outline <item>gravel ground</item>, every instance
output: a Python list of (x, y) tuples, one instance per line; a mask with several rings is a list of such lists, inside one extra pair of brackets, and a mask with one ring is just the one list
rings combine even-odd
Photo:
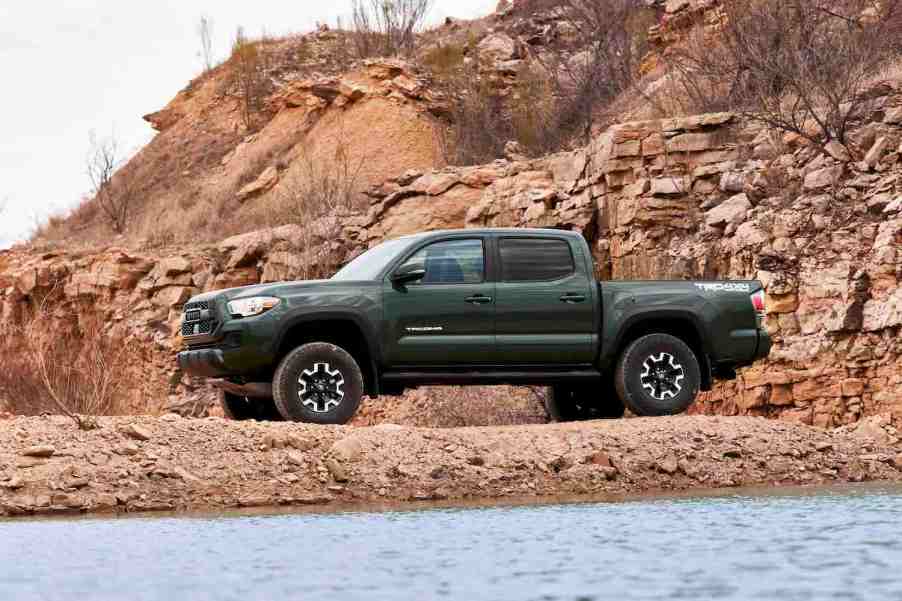
[(52, 416), (0, 420), (0, 515), (13, 516), (77, 513), (217, 510), (244, 507), (375, 505), (399, 501), (488, 501), (529, 497), (626, 495), (764, 485), (821, 485), (867, 481), (902, 481), (902, 458), (892, 439), (873, 435), (873, 429), (830, 431), (758, 418), (685, 416), (653, 419), (631, 419), (563, 424), (447, 429), (412, 428), (385, 424), (369, 427), (331, 427), (278, 423), (232, 422), (217, 418), (191, 420), (168, 414), (162, 417), (99, 418), (97, 430), (81, 431), (68, 418)]

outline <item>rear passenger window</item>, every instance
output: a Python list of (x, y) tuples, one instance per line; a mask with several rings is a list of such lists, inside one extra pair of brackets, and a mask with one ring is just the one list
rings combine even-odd
[(563, 240), (535, 238), (501, 238), (500, 245), (502, 280), (506, 282), (548, 281), (562, 278), (571, 274), (576, 270), (569, 243)]

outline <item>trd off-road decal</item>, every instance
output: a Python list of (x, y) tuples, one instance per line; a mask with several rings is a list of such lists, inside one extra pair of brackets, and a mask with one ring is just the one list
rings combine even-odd
[(441, 332), (445, 329), (441, 326), (424, 326), (420, 327), (407, 327), (406, 331), (410, 333), (424, 333)]
[(751, 285), (742, 283), (696, 283), (695, 286), (703, 292), (707, 293), (728, 292), (734, 292), (751, 293), (752, 289)]

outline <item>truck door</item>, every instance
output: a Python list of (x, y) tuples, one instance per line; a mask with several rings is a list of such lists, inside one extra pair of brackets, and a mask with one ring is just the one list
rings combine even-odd
[(396, 269), (394, 274), (409, 268), (426, 269), (422, 279), (402, 284), (394, 283), (390, 273), (384, 284), (384, 317), (386, 361), (389, 366), (409, 365), (434, 366), (487, 363), (493, 359), (495, 348), (495, 283), (488, 281), (486, 266), (486, 240), (480, 237), (450, 239), (432, 242), (417, 250)]
[(499, 359), (506, 364), (516, 363), (531, 364), (571, 364), (590, 363), (594, 360), (592, 338), (596, 308), (590, 286), (594, 284), (594, 274), (587, 274), (584, 260), (575, 260), (575, 253), (579, 252), (566, 237), (555, 237), (551, 234), (547, 237), (529, 237), (503, 236), (498, 238), (499, 280), (496, 285), (497, 306), (496, 311), (496, 341)]

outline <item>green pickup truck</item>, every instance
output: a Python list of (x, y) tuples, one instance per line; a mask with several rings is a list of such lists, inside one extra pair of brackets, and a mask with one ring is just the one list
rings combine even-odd
[(682, 413), (716, 379), (734, 379), (736, 369), (768, 356), (772, 342), (763, 327), (765, 296), (760, 282), (597, 282), (590, 248), (582, 236), (568, 231), (529, 229), (469, 229), (424, 233), (382, 243), (354, 259), (329, 280), (274, 283), (204, 293), (186, 302), (181, 332), (187, 349), (178, 354), (178, 364), (186, 374), (216, 379), (226, 414), (234, 419), (287, 420), (337, 425), (351, 420), (364, 396), (397, 395), (420, 385), (506, 384), (548, 386), (547, 409), (554, 419), (620, 418), (627, 408), (641, 417)]

